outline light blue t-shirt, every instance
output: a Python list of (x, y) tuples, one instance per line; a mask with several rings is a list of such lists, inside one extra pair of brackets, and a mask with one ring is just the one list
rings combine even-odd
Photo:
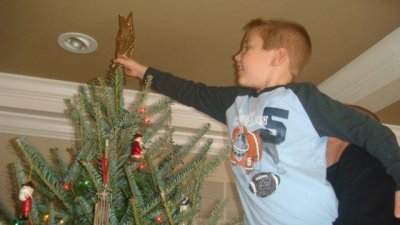
[[(247, 225), (331, 225), (337, 216), (337, 201), (332, 187), (326, 180), (326, 170), (325, 155), (327, 138), (318, 135), (298, 98), (290, 89), (280, 87), (271, 91), (262, 93), (258, 96), (238, 96), (233, 104), (227, 111), (227, 123), (233, 147), (231, 156), (237, 187), (246, 217)], [(259, 153), (253, 154), (254, 151)]]

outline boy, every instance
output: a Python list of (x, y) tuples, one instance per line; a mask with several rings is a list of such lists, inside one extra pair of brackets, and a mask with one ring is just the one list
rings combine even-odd
[(235, 57), (235, 64), (240, 87), (209, 87), (203, 84), (185, 80), (140, 64), (131, 59), (120, 57), (113, 62), (123, 64), (127, 75), (143, 79), (148, 75), (153, 75), (152, 87), (161, 93), (205, 113), (218, 120), (227, 124), (229, 131), (229, 138), (232, 143), (231, 159), (237, 187), (245, 213), (245, 220), (248, 225), (284, 224), (289, 225), (330, 225), (337, 216), (337, 202), (331, 186), (326, 180), (325, 148), (327, 140), (326, 136), (335, 136), (367, 148), (370, 153), (378, 156), (399, 185), (400, 151), (393, 133), (387, 128), (320, 93), (314, 85), (292, 83), (295, 77), (304, 69), (311, 55), (311, 42), (305, 29), (297, 23), (281, 20), (255, 19), (246, 25), (241, 51)]

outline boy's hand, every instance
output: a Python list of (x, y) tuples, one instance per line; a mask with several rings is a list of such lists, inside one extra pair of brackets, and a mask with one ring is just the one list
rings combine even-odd
[(396, 218), (400, 218), (400, 190), (399, 190), (395, 192), (395, 206), (394, 213)]
[(126, 75), (138, 78), (142, 80), (146, 71), (148, 67), (149, 66), (147, 66), (140, 64), (132, 59), (125, 56), (119, 56), (113, 60), (114, 63), (118, 63), (124, 66)]

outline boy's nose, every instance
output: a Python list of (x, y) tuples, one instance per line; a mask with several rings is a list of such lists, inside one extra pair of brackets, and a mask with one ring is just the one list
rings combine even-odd
[(240, 57), (241, 53), (239, 51), (234, 57), (235, 62), (236, 61), (240, 61)]

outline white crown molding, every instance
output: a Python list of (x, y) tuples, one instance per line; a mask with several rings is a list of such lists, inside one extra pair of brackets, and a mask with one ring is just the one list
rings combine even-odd
[[(69, 119), (65, 116), (64, 112), (65, 108), (64, 99), (71, 99), (78, 91), (79, 83), (54, 80), (4, 73), (0, 73), (0, 132), (13, 134), (70, 140), (74, 140), (74, 131)], [(171, 106), (173, 114), (172, 119), (172, 124), (176, 129), (173, 140), (177, 143), (185, 143), (189, 137), (193, 135), (196, 131), (207, 123), (211, 125), (210, 130), (204, 137), (204, 139), (213, 138), (213, 149), (220, 149), (227, 145), (226, 133), (226, 129), (224, 125), (201, 113), (189, 107), (176, 103)], [(126, 106), (133, 100), (139, 91), (128, 90), (124, 90), (124, 97)], [(162, 98), (162, 95), (150, 92), (146, 100), (148, 104), (155, 102)]]
[(400, 33), (400, 27), (399, 27), (341, 69), (318, 86), (321, 91), (333, 98), (346, 103), (350, 103), (360, 105), (374, 112), (378, 111), (400, 99), (400, 95), (392, 93), (398, 91), (400, 83)]
[(397, 140), (397, 141), (400, 145), (400, 126), (389, 125), (385, 125), (388, 127), (393, 131), (396, 136)]
[[(83, 84), (25, 76), (3, 73), (0, 72), (0, 132), (4, 133), (52, 138), (70, 140), (74, 140), (74, 131), (69, 119), (65, 117), (64, 112), (65, 108), (64, 99), (70, 99), (77, 93), (79, 85)], [(174, 139), (176, 143), (185, 143), (189, 137), (193, 135), (196, 130), (208, 122), (211, 125), (210, 130), (204, 137), (205, 139), (210, 138), (214, 140), (213, 149), (220, 149), (226, 146), (227, 142), (225, 125), (214, 120), (206, 115), (191, 108), (175, 102), (172, 106), (173, 117), (172, 124), (176, 129)], [(131, 90), (125, 90), (124, 95), (126, 104), (132, 102), (135, 96), (139, 92)], [(155, 102), (163, 96), (153, 93), (149, 93), (147, 100), (150, 103)], [(400, 126), (387, 125), (394, 131), (400, 142)]]

